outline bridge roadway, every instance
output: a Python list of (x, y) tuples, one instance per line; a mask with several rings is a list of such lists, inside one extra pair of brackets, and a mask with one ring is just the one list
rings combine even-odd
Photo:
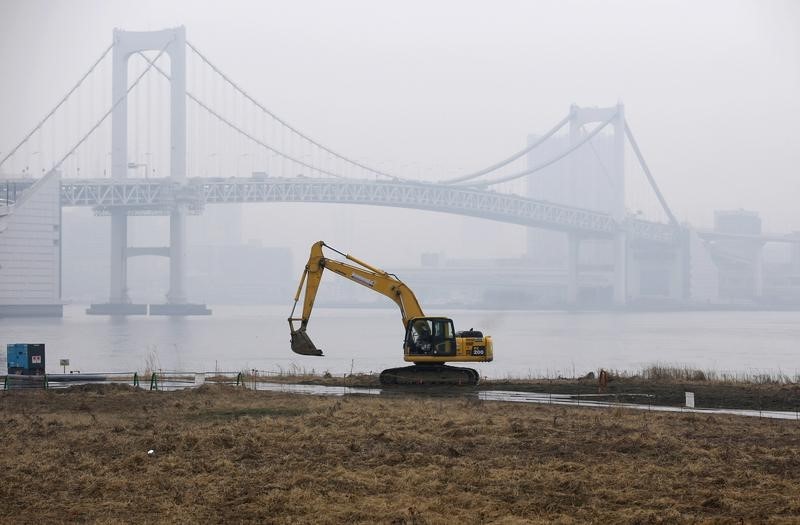
[(89, 179), (61, 179), (61, 206), (85, 206), (95, 208), (98, 213), (106, 213), (112, 208), (125, 207), (133, 214), (158, 214), (178, 205), (185, 205), (191, 212), (200, 213), (205, 204), (271, 202), (303, 202), (357, 204), (406, 208), (441, 212), (474, 217), (527, 226), (574, 233), (591, 238), (611, 237), (621, 231), (627, 232), (630, 238), (666, 243), (676, 242), (676, 232), (670, 225), (629, 218), (619, 225), (609, 214), (491, 191), (421, 182), (396, 181), (374, 181), (355, 179), (298, 177), (294, 178), (256, 177), (206, 178), (192, 177), (183, 186), (167, 179), (128, 178), (121, 180), (107, 178)]

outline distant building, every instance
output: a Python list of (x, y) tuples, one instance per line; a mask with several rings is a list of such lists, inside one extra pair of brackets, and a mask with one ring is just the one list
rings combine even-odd
[(696, 304), (714, 304), (719, 301), (720, 291), (720, 281), (719, 270), (706, 242), (701, 239), (695, 230), (690, 230), (688, 234), (689, 263), (688, 302)]
[(192, 246), (222, 246), (241, 245), (243, 241), (243, 208), (241, 204), (211, 204), (205, 206), (202, 214), (187, 217), (187, 245)]
[(740, 209), (738, 210), (718, 210), (714, 212), (714, 231), (722, 233), (740, 234), (751, 235), (760, 235), (762, 232), (762, 222), (758, 212)]
[[(714, 242), (712, 251), (716, 265), (719, 269), (719, 295), (722, 300), (734, 301), (759, 299), (763, 297), (763, 262), (762, 258), (763, 242), (757, 240), (737, 239), (720, 239)], [(719, 210), (714, 212), (714, 232), (736, 235), (750, 235), (757, 236), (762, 233), (762, 223), (757, 211), (739, 210)]]
[(36, 182), (23, 193), (14, 197), (14, 202), (3, 202), (0, 212), (0, 316), (61, 316), (63, 312), (61, 297), (61, 277), (60, 273), (61, 247), (60, 174), (53, 172)]
[(109, 241), (110, 217), (96, 216), (88, 208), (65, 208), (62, 212), (62, 296), (65, 300), (80, 303), (89, 303), (98, 301), (108, 297), (110, 276)]
[(266, 247), (255, 241), (244, 244), (243, 239), (243, 206), (239, 204), (214, 204), (206, 206), (202, 215), (189, 217), (187, 224), (188, 247), (187, 272), (188, 289), (191, 300), (216, 304), (253, 304), (290, 303), (294, 290), (291, 250), (287, 247)]
[[(791, 274), (799, 279), (796, 284), (800, 285), (800, 243), (798, 243), (791, 246)], [(795, 232), (796, 237), (800, 238), (800, 232)]]
[(297, 284), (294, 280), (296, 276), (292, 264), (291, 250), (287, 247), (265, 247), (256, 242), (245, 245), (213, 246), (190, 246), (188, 256), (188, 287), (191, 300), (202, 301), (214, 304), (290, 304)]

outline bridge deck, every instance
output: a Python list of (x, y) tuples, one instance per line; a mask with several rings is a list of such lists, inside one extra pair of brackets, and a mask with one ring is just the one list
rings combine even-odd
[[(674, 242), (676, 232), (669, 225), (633, 219), (620, 226), (609, 214), (508, 194), (431, 183), (328, 178), (255, 178), (231, 177), (227, 178), (189, 178), (186, 184), (180, 185), (168, 179), (129, 178), (121, 180), (108, 179), (62, 179), (62, 206), (92, 206), (101, 212), (117, 207), (126, 207), (134, 213), (154, 213), (167, 210), (176, 205), (182, 205), (199, 212), (205, 204), (273, 202), (303, 202), (357, 204), (408, 208), (456, 214), (545, 229), (579, 233), (588, 237), (609, 237), (624, 229), (633, 237), (659, 242)], [(17, 181), (21, 186), (32, 181)]]

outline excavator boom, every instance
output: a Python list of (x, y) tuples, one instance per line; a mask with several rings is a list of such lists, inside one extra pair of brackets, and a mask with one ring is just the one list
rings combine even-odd
[[(294, 330), (293, 321), (302, 319), (296, 319), (290, 316), (289, 320), (291, 340), (290, 341), (292, 351), (300, 355), (315, 356), (322, 356), (323, 352), (317, 348), (306, 333), (304, 324), (302, 330)], [(302, 275), (295, 299), (295, 307), (302, 288), (308, 274), (308, 266)], [(294, 315), (294, 307), (291, 314)]]

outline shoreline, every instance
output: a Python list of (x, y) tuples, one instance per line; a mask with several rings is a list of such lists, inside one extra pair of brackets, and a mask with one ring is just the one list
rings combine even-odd
[[(671, 407), (684, 407), (687, 392), (693, 393), (696, 409), (733, 409), (795, 412), (800, 411), (800, 377), (752, 375), (717, 377), (714, 372), (652, 365), (635, 374), (608, 372), (606, 384), (601, 383), (592, 372), (583, 377), (481, 379), (477, 386), (424, 387), (406, 386), (381, 386), (378, 374), (360, 373), (336, 375), (302, 371), (277, 372), (247, 371), (226, 373), (210, 372), (201, 373), (203, 382), (196, 383), (195, 372), (156, 372), (155, 383), (171, 385), (171, 389), (194, 388), (201, 384), (231, 384), (272, 383), (303, 386), (342, 387), (361, 389), (378, 389), (398, 393), (458, 394), (462, 392), (510, 392), (548, 394), (571, 397), (577, 399), (601, 396), (614, 403), (642, 403)], [(6, 392), (22, 389), (51, 389), (62, 390), (74, 384), (100, 383), (119, 386), (136, 384), (146, 391), (153, 381), (153, 372), (148, 371), (141, 374), (131, 372), (115, 373), (53, 374), (43, 376), (1, 375), (0, 382)]]
[[(639, 402), (642, 396), (648, 396), (648, 402), (657, 405), (676, 407), (685, 405), (686, 392), (694, 392), (696, 408), (720, 408), (752, 410), (800, 411), (800, 383), (796, 380), (782, 382), (765, 378), (764, 382), (678, 379), (644, 379), (640, 377), (627, 377), (610, 374), (608, 384), (602, 389), (595, 378), (539, 378), (511, 379), (482, 379), (477, 387), (452, 387), (455, 391), (471, 388), (477, 391), (491, 391), (495, 390), (578, 396), (604, 394), (619, 402)], [(361, 388), (381, 388), (377, 374), (357, 374), (341, 376), (329, 376), (310, 374), (286, 374), (270, 376), (260, 376), (258, 380), (280, 383)], [(402, 391), (402, 387), (390, 387), (390, 391)], [(433, 392), (438, 390), (434, 387), (427, 390)]]

